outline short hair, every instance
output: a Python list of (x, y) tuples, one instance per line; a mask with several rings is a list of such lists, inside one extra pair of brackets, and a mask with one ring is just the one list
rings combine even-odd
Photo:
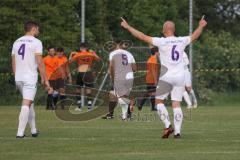
[(153, 55), (157, 52), (159, 52), (158, 47), (155, 46), (150, 49), (152, 55)]
[(88, 48), (87, 43), (86, 42), (82, 42), (81, 44), (80, 42), (80, 48)]
[(46, 49), (49, 51), (51, 49), (55, 49), (55, 47), (54, 46), (50, 46)]
[(55, 50), (58, 52), (64, 52), (64, 49), (61, 47), (59, 47)]
[(28, 21), (24, 24), (24, 28), (25, 32), (29, 32), (33, 29), (31, 28), (38, 27), (39, 27), (39, 24), (36, 22), (32, 21)]

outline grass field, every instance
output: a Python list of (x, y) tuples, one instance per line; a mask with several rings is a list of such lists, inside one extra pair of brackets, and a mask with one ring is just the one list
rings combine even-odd
[[(141, 120), (139, 121), (135, 120), (131, 122), (121, 122), (117, 115), (114, 120), (106, 120), (98, 119), (87, 122), (65, 122), (57, 119), (53, 112), (44, 110), (44, 107), (36, 107), (37, 117), (37, 124), (41, 135), (37, 138), (28, 137), (24, 139), (15, 139), (19, 109), (16, 107), (0, 107), (0, 159), (3, 160), (68, 160), (113, 160), (111, 159), (138, 160), (165, 159), (188, 160), (192, 159), (197, 160), (209, 159), (210, 160), (235, 160), (240, 159), (240, 106), (236, 105), (234, 106), (209, 107), (205, 106), (193, 111), (192, 120), (189, 120), (189, 115), (186, 110), (184, 111), (186, 116), (183, 124), (182, 139), (177, 140), (172, 138), (165, 140), (161, 139), (162, 129), (163, 126), (159, 120), (145, 121)], [(142, 113), (146, 115), (151, 114), (146, 108)], [(29, 128), (25, 134), (29, 135)]]

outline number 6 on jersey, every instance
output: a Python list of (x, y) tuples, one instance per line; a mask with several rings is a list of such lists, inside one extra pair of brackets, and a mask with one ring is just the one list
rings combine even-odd
[(178, 61), (179, 57), (179, 52), (177, 51), (176, 50), (177, 45), (174, 45), (172, 49), (172, 60), (174, 61)]

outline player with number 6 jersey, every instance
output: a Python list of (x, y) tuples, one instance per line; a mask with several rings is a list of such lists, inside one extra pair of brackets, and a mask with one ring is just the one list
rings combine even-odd
[(46, 85), (49, 89), (49, 83), (46, 76), (43, 62), (42, 57), (42, 49), (43, 51), (42, 43), (39, 39), (35, 38), (39, 33), (39, 25), (35, 22), (30, 21), (25, 24), (24, 28), (26, 33), (26, 34), (15, 41), (13, 45), (12, 52), (12, 68), (15, 76), (15, 80), (17, 88), (21, 93), (23, 98), (22, 103), (21, 111), (19, 115), (19, 121), (18, 130), (16, 138), (24, 138), (26, 134), (24, 134), (27, 123), (29, 123), (31, 130), (32, 137), (38, 137), (38, 132), (36, 128), (35, 119), (34, 103), (33, 103), (37, 89), (37, 85), (38, 75), (37, 69), (39, 69), (42, 84)]
[(182, 102), (182, 96), (184, 89), (184, 82), (185, 78), (184, 69), (185, 64), (183, 58), (184, 48), (185, 50), (186, 46), (198, 39), (207, 23), (203, 16), (199, 23), (198, 28), (194, 31), (192, 35), (183, 37), (175, 37), (175, 26), (174, 22), (170, 21), (166, 21), (163, 26), (163, 33), (164, 37), (161, 38), (148, 36), (129, 25), (126, 20), (122, 18), (121, 26), (130, 32), (134, 36), (138, 39), (158, 47), (160, 54), (161, 70), (161, 74), (160, 76), (156, 93), (156, 101), (158, 113), (160, 118), (164, 124), (165, 128), (162, 138), (168, 138), (170, 134), (174, 131), (171, 125), (168, 112), (164, 104), (164, 100), (165, 100), (169, 93), (171, 93), (172, 105), (174, 116), (174, 125), (175, 133), (174, 138), (180, 138), (181, 136), (180, 132), (183, 118), (183, 114), (180, 105), (181, 100)]

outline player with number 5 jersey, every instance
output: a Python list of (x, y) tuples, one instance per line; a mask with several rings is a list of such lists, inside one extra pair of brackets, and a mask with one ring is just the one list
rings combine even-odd
[(130, 103), (130, 101), (129, 96), (132, 89), (134, 76), (133, 72), (136, 71), (136, 67), (135, 60), (132, 54), (122, 48), (120, 39), (115, 41), (116, 45), (115, 50), (110, 53), (109, 56), (109, 69), (110, 77), (113, 83), (114, 89), (115, 94), (118, 99), (118, 102), (122, 109), (122, 120), (127, 120), (128, 107)]
[(16, 40), (13, 45), (12, 52), (12, 68), (15, 76), (15, 80), (17, 88), (21, 93), (23, 98), (22, 103), (21, 111), (19, 115), (19, 122), (17, 134), (16, 138), (25, 138), (25, 128), (28, 122), (29, 123), (31, 130), (32, 137), (38, 137), (38, 132), (36, 128), (35, 119), (34, 103), (33, 103), (37, 89), (37, 85), (36, 85), (38, 78), (38, 74), (37, 69), (39, 69), (42, 84), (46, 85), (49, 89), (49, 83), (46, 76), (43, 62), (42, 57), (42, 52), (43, 48), (42, 46), (42, 42), (35, 37), (39, 35), (39, 25), (35, 22), (30, 21), (24, 24), (25, 35)]

